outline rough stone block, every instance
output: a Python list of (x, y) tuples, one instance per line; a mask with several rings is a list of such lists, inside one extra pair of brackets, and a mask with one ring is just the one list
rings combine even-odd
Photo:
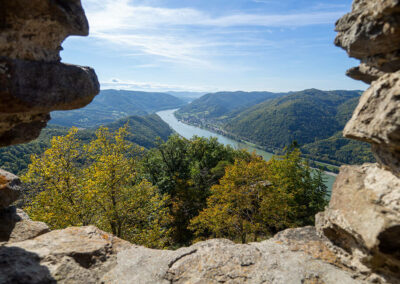
[(361, 166), (342, 166), (332, 191), (332, 197), (328, 209), (317, 215), (316, 226), (318, 231), (325, 236), (335, 245), (345, 250), (341, 260), (350, 267), (364, 273), (373, 272), (388, 278), (398, 276), (400, 269), (400, 179), (391, 172), (381, 168), (378, 164), (365, 164)]
[(0, 242), (10, 242), (8, 243), (18, 242), (34, 238), (50, 231), (49, 227), (45, 223), (32, 221), (25, 212), (15, 207), (10, 207), (5, 209), (0, 210)]
[(0, 170), (0, 209), (6, 208), (18, 199), (22, 190), (21, 183), (20, 179), (16, 176), (15, 175), (1, 169)]

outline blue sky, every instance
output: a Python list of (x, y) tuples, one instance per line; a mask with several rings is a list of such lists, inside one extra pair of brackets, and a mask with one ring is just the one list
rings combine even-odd
[(337, 89), (365, 89), (366, 85), (348, 78), (344, 75), (348, 68), (357, 65), (357, 60), (349, 59), (345, 51), (332, 45), (335, 36), (334, 23), (339, 17), (350, 10), (352, 0), (171, 0), (82, 0), (90, 25), (90, 37), (69, 37), (63, 44), (64, 50), (61, 54), (64, 62), (91, 66), (95, 68), (103, 89), (110, 88), (155, 91), (201, 91), (208, 92), (225, 90), (266, 91), (291, 91), (313, 88), (328, 90)]

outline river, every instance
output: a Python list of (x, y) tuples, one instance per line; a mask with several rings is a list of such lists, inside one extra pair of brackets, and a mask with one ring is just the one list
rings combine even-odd
[[(194, 126), (189, 125), (178, 121), (174, 114), (177, 109), (170, 110), (160, 111), (155, 113), (175, 131), (180, 135), (188, 139), (192, 138), (195, 135), (202, 137), (216, 137), (220, 143), (226, 145), (230, 145), (237, 149), (246, 149), (250, 152), (255, 151), (259, 155), (263, 157), (267, 161), (272, 158), (273, 154), (259, 149), (247, 144), (240, 142), (234, 140), (222, 135), (214, 133), (210, 131)], [(336, 175), (329, 173), (325, 173), (324, 177), (325, 177), (326, 182), (324, 183), (328, 186), (328, 190), (331, 191), (334, 182), (336, 178)]]

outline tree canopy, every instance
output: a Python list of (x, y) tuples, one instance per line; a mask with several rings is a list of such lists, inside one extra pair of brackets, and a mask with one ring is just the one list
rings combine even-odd
[(313, 224), (315, 214), (326, 206), (326, 189), (321, 171), (312, 169), (300, 156), (300, 152), (294, 143), (283, 155), (266, 162), (259, 156), (218, 143), (217, 139), (194, 137), (189, 140), (173, 134), (166, 142), (159, 141), (158, 147), (148, 151), (128, 140), (127, 125), (113, 132), (103, 127), (97, 130), (93, 139), (84, 143), (77, 136), (79, 131), (74, 127), (64, 136), (53, 137), (50, 148), (41, 155), (33, 155), (27, 172), (22, 178), (31, 191), (26, 204), (27, 213), (35, 220), (46, 222), (52, 229), (93, 224), (106, 231), (137, 244), (155, 248), (176, 247), (212, 237), (225, 237), (241, 243), (266, 238), (286, 228)]
[(323, 182), (321, 170), (313, 171), (300, 157), (300, 151), (296, 148), (286, 153), (283, 157), (266, 162), (259, 157), (253, 155), (251, 161), (236, 160), (234, 164), (228, 167), (219, 184), (212, 187), (210, 196), (207, 200), (207, 207), (196, 217), (191, 220), (190, 228), (194, 231), (198, 239), (204, 239), (210, 237), (223, 237), (244, 243), (251, 240), (257, 241), (259, 237), (266, 238), (286, 228), (313, 224), (315, 214), (323, 209), (326, 204), (326, 187)]
[(229, 146), (225, 146), (219, 143), (216, 138), (208, 138), (193, 137), (190, 141), (177, 135), (173, 135), (165, 143), (161, 143), (158, 147), (149, 151), (146, 155), (143, 162), (143, 172), (146, 178), (159, 188), (160, 192), (164, 194), (168, 194), (171, 198), (171, 215), (173, 216), (174, 236), (174, 242), (181, 244), (189, 244), (192, 238), (192, 232), (187, 228), (191, 219), (195, 217), (206, 205), (207, 198), (210, 194), (210, 190), (211, 186), (218, 183), (220, 178), (224, 175), (224, 171), (226, 166), (233, 163), (235, 159), (244, 159), (250, 157), (248, 153), (240, 150), (236, 150)]
[(33, 188), (40, 188), (41, 192), (34, 196), (26, 210), (33, 219), (45, 222), (54, 229), (75, 226), (93, 224), (122, 238), (152, 247), (162, 247), (169, 242), (169, 232), (168, 223), (170, 219), (167, 207), (169, 197), (158, 192), (157, 188), (144, 179), (138, 179), (138, 161), (143, 149), (125, 140), (127, 133), (125, 126), (114, 133), (109, 132), (105, 127), (96, 131), (96, 138), (86, 145), (82, 144), (76, 137), (77, 129), (73, 127), (66, 136), (53, 138), (49, 149), (41, 156), (33, 156), (27, 173), (21, 178)]

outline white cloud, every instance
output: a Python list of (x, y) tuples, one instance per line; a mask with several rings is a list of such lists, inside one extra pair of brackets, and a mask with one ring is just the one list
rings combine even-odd
[(98, 1), (89, 0), (87, 3), (87, 13), (93, 32), (100, 32), (120, 30), (138, 29), (155, 27), (176, 26), (200, 26), (223, 27), (248, 26), (279, 27), (291, 27), (333, 23), (339, 17), (343, 14), (343, 11), (327, 12), (317, 12), (290, 14), (257, 14), (241, 13), (214, 17), (202, 11), (189, 8), (164, 8), (144, 6), (135, 6), (128, 0), (108, 0), (102, 1), (99, 5)]
[(175, 91), (198, 92), (211, 92), (218, 91), (218, 89), (214, 87), (208, 87), (190, 86), (182, 85), (166, 84), (154, 82), (140, 82), (128, 80), (129, 81), (122, 80), (115, 78), (109, 79), (111, 80), (101, 82), (101, 89), (109, 89), (128, 90), (145, 91), (162, 92)]
[[(134, 50), (140, 53), (160, 57), (165, 61), (171, 61), (189, 64), (195, 64), (201, 66), (210, 67), (212, 64), (194, 55), (199, 55), (201, 48), (208, 43), (201, 43), (200, 41), (181, 38), (173, 35), (168, 36), (160, 35), (130, 34), (106, 33), (100, 33), (96, 32), (92, 34), (92, 36), (99, 39), (107, 41), (112, 44), (122, 46), (126, 49)], [(134, 55), (138, 55), (139, 53), (134, 53)]]
[(342, 13), (333, 12), (329, 12), (319, 13), (315, 12), (315, 13), (288, 14), (286, 15), (268, 15), (246, 14), (241, 14), (221, 17), (207, 20), (205, 23), (206, 24), (224, 27), (239, 26), (252, 26), (275, 27), (294, 27), (314, 25), (321, 24), (330, 24), (334, 22)]
[[(165, 8), (135, 5), (135, 1), (127, 0), (88, 0), (84, 2), (91, 29), (91, 37), (115, 46), (121, 49), (121, 53), (142, 54), (150, 55), (168, 62), (180, 63), (211, 68), (216, 66), (209, 57), (215, 53), (215, 49), (223, 50), (223, 46), (233, 49), (231, 47), (264, 45), (269, 46), (274, 43), (267, 43), (259, 37), (249, 40), (245, 35), (234, 38), (230, 36), (240, 27), (246, 27), (250, 30), (254, 27), (263, 27), (264, 32), (272, 33), (271, 28), (278, 28), (296, 27), (323, 24), (332, 24), (344, 12), (317, 12), (290, 14), (262, 14), (240, 13), (213, 16), (205, 11), (189, 8)], [(224, 36), (224, 31), (228, 33)]]

